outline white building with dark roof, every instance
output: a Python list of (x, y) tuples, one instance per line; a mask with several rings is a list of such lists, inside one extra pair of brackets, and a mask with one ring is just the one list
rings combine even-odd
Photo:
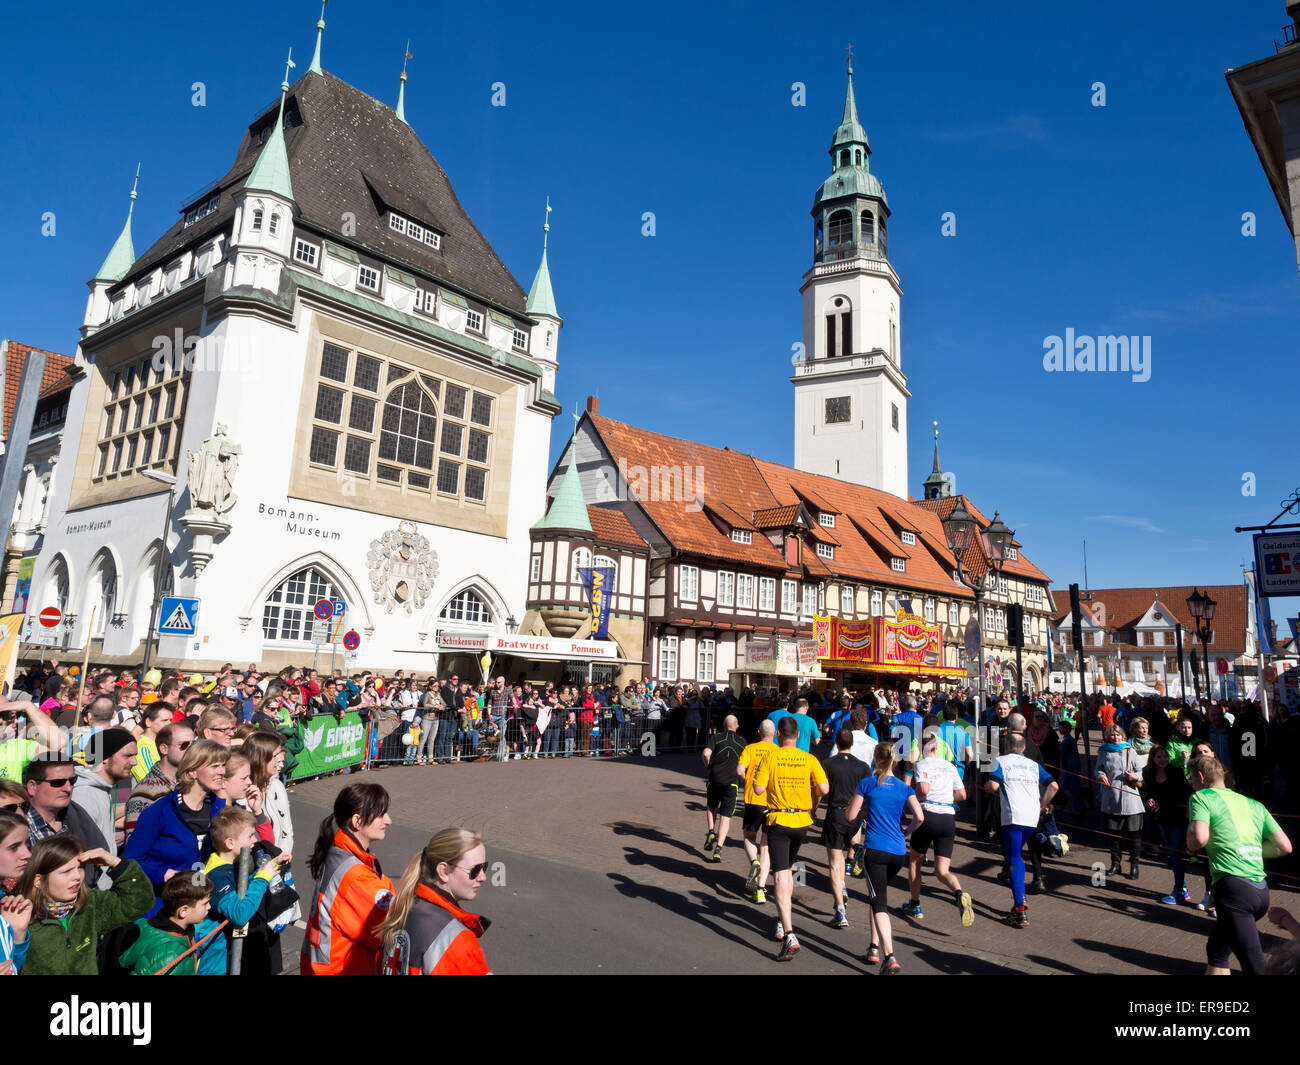
[(271, 668), (312, 657), (312, 604), (340, 598), (348, 607), (341, 629), (360, 635), (359, 661), (373, 667), (431, 670), (440, 627), (505, 634), (524, 616), (530, 526), (543, 510), (560, 326), (545, 255), (528, 296), (461, 206), (446, 174), (404, 116), (322, 69), (318, 59), (247, 126), (228, 172), (181, 208), (174, 224), (137, 258), (128, 223), (91, 284), (54, 496), (32, 587), (32, 608), (60, 604), (66, 616), (60, 646), (100, 662), (139, 662), (145, 655), (156, 588), (200, 600), (196, 632), (160, 638), (156, 660), (199, 668), (254, 661)]

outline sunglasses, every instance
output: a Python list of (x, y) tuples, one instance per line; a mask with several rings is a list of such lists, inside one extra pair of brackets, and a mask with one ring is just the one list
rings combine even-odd
[(467, 872), (469, 879), (476, 880), (482, 874), (486, 872), (489, 863), (485, 861), (471, 867)]
[(45, 778), (40, 782), (52, 787), (56, 788), (67, 787), (72, 788), (75, 784), (75, 776), (64, 778)]
[(184, 752), (194, 741), (192, 740), (188, 740), (174, 745), (178, 751)]

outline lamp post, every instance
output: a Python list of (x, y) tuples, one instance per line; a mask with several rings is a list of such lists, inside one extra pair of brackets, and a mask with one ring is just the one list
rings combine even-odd
[(1000, 519), (998, 511), (987, 528), (980, 532), (977, 521), (964, 507), (960, 498), (955, 507), (941, 523), (949, 549), (953, 552), (958, 580), (974, 592), (978, 637), (978, 695), (976, 713), (975, 745), (976, 763), (975, 810), (976, 833), (980, 827), (982, 798), (979, 783), (979, 771), (983, 761), (980, 739), (984, 725), (986, 694), (986, 684), (983, 639), (985, 580), (972, 577), (967, 570), (966, 557), (978, 531), (982, 539), (985, 553), (995, 580), (1006, 557), (1006, 552), (1015, 535)]
[[(1206, 699), (1207, 704), (1212, 698), (1208, 661), (1208, 640), (1212, 632), (1212, 623), (1218, 603), (1208, 595), (1200, 593), (1198, 589), (1194, 589), (1194, 593), (1186, 599), (1189, 610), (1196, 624), (1195, 634), (1202, 641)], [(1195, 675), (1195, 665), (1193, 657), (1193, 672)]]
[(168, 557), (167, 540), (178, 481), (176, 477), (157, 470), (142, 470), (140, 475), (169, 486), (168, 500), (165, 512), (159, 557), (155, 573), (155, 585), (151, 605), (149, 625), (146, 634), (142, 669), (141, 675), (149, 670), (152, 660), (156, 626), (162, 591), (164, 566)]

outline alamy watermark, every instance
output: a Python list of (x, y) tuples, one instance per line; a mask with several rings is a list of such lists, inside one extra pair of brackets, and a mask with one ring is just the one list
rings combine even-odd
[(648, 468), (641, 465), (629, 465), (624, 457), (620, 457), (617, 462), (619, 473), (618, 499), (633, 499), (639, 502), (653, 501), (684, 502), (686, 512), (698, 513), (702, 510), (704, 466), (669, 466), (653, 465)]
[(1048, 372), (1110, 372), (1131, 373), (1133, 382), (1140, 383), (1148, 381), (1151, 375), (1152, 338), (1148, 336), (1104, 336), (1076, 335), (1074, 328), (1067, 328), (1064, 336), (1050, 335), (1044, 338), (1043, 369)]
[(182, 372), (216, 372), (237, 373), (254, 381), (261, 375), (261, 362), (259, 358), (260, 340), (250, 336), (231, 338), (220, 336), (201, 337), (193, 335), (185, 337), (182, 329), (177, 327), (172, 335), (159, 335), (153, 338), (151, 366), (156, 373), (170, 375)]

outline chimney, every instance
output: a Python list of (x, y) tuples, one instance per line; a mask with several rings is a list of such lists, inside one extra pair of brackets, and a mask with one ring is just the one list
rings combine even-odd
[(587, 412), (593, 415), (599, 415), (599, 400), (597, 396), (593, 395), (588, 395), (586, 403), (586, 408)]

